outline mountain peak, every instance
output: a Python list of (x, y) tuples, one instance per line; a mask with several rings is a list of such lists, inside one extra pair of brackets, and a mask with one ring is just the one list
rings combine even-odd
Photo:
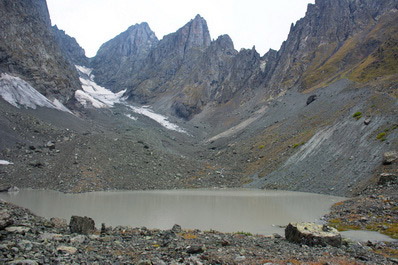
[(206, 20), (198, 14), (194, 19), (189, 22), (177, 31), (177, 36), (180, 37), (181, 41), (185, 42), (185, 50), (195, 47), (206, 47), (210, 46), (211, 40)]

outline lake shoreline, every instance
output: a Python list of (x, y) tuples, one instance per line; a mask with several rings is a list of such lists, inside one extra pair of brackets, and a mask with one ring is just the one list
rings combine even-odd
[[(57, 225), (44, 218), (36, 216), (28, 210), (6, 202), (0, 202), (1, 210), (10, 214), (15, 229), (1, 230), (0, 253), (0, 262), (14, 264), (69, 264), (73, 263), (124, 264), (267, 264), (279, 264), (320, 262), (332, 264), (339, 262), (367, 264), (393, 264), (393, 260), (375, 253), (378, 246), (389, 246), (390, 243), (376, 244), (372, 247), (362, 244), (344, 244), (341, 248), (331, 247), (311, 247), (291, 243), (276, 235), (268, 237), (246, 233), (222, 233), (214, 231), (186, 230), (182, 229), (162, 230), (154, 229), (121, 227), (107, 228), (103, 234), (96, 232), (90, 235), (71, 234), (67, 225)], [(31, 263), (15, 263), (26, 259)]]

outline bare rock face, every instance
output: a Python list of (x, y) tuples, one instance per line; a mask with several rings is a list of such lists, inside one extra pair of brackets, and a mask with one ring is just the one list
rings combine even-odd
[(95, 224), (94, 220), (88, 217), (72, 216), (69, 225), (71, 233), (86, 234), (87, 234), (91, 233), (95, 231)]
[(395, 13), (398, 7), (397, 1), (364, 1), (338, 0), (334, 1), (318, 0), (313, 4), (309, 4), (305, 17), (292, 24), (288, 38), (282, 45), (278, 52), (277, 65), (267, 73), (266, 84), (274, 90), (278, 91), (297, 86), (303, 90), (317, 85), (329, 78), (333, 78), (339, 71), (352, 67), (375, 51), (382, 41), (381, 37), (375, 42), (375, 38), (369, 37), (362, 33), (369, 32), (370, 26), (378, 24), (382, 16), (390, 12)]
[(68, 59), (71, 64), (76, 65), (84, 66), (88, 67), (89, 65), (89, 59), (86, 57), (84, 49), (77, 43), (76, 39), (66, 34), (64, 30), (59, 29), (56, 25), (52, 27), (52, 29), (53, 33), (58, 44), (64, 56)]
[(96, 77), (95, 80), (97, 83), (114, 91), (119, 91), (125, 89), (128, 82), (141, 68), (150, 51), (158, 44), (158, 40), (155, 34), (146, 22), (134, 25), (130, 27), (125, 31), (102, 45), (94, 58), (92, 62), (93, 73)]
[(239, 93), (245, 91), (247, 95), (251, 96), (251, 89), (261, 84), (261, 74), (263, 70), (261, 66), (263, 60), (255, 49), (242, 49), (239, 53), (235, 50), (231, 38), (227, 35), (219, 36), (216, 41), (211, 41), (206, 21), (199, 15), (176, 32), (165, 36), (151, 52), (143, 63), (143, 68), (138, 72), (127, 86), (128, 90), (126, 94), (130, 100), (142, 103), (146, 103), (156, 101), (162, 93), (171, 96), (172, 100), (167, 103), (176, 115), (185, 119), (189, 119), (194, 115), (198, 113), (210, 102), (225, 103)]
[(321, 246), (332, 245), (330, 246), (340, 247), (342, 243), (342, 239), (340, 234), (335, 228), (329, 227), (325, 225), (319, 225), (312, 223), (290, 223), (285, 230), (285, 238), (290, 242), (312, 246), (320, 245)]
[(56, 42), (51, 29), (51, 23), (46, 2), (45, 0), (0, 0), (0, 72), (7, 73), (20, 77), (29, 83), (42, 94), (50, 98), (55, 98), (64, 103), (71, 99), (74, 95), (74, 91), (81, 87), (76, 70), (63, 56)]
[(206, 48), (210, 46), (211, 41), (209, 31), (205, 20), (201, 16), (197, 15), (196, 17), (174, 33), (165, 36), (150, 52), (147, 58), (144, 60), (142, 69), (132, 78), (130, 78), (127, 88), (128, 88), (127, 94), (131, 100), (137, 101), (142, 103), (146, 102), (157, 95), (173, 88), (175, 92), (181, 90), (175, 87), (176, 83), (185, 82), (177, 77), (177, 76), (183, 66), (188, 65), (198, 61)]

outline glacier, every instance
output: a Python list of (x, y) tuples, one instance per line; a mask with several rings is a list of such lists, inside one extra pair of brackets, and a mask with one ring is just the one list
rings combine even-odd
[(18, 108), (22, 106), (26, 108), (36, 109), (38, 107), (45, 107), (55, 109), (66, 112), (73, 113), (68, 109), (60, 102), (56, 99), (51, 101), (39, 92), (28, 83), (22, 79), (18, 77), (13, 76), (6, 73), (2, 73), (0, 77), (0, 96), (6, 101), (12, 105)]

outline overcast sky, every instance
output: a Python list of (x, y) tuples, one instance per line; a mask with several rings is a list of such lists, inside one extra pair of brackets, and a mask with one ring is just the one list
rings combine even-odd
[(94, 56), (101, 45), (136, 23), (147, 22), (160, 40), (165, 35), (174, 32), (199, 14), (206, 19), (212, 39), (216, 39), (219, 35), (228, 34), (234, 42), (235, 49), (252, 48), (254, 44), (258, 52), (262, 55), (271, 48), (278, 50), (281, 44), (287, 37), (291, 23), (295, 23), (299, 19), (304, 16), (308, 3), (315, 3), (311, 0), (230, 0), (142, 0), (47, 0), (52, 23), (63, 29), (69, 35), (76, 38), (78, 42), (85, 50), (88, 57)]

